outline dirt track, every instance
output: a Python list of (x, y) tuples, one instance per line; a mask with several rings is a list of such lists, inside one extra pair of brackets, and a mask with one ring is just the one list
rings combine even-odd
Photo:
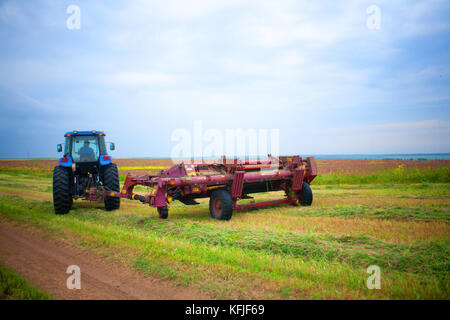
[[(31, 233), (3, 222), (0, 226), (0, 261), (5, 265), (14, 270), (34, 285), (57, 299), (150, 299), (154, 300), (165, 299), (209, 299), (209, 297), (191, 288), (179, 287), (167, 281), (160, 280), (150, 277), (146, 277), (125, 267), (101, 258), (85, 250), (74, 248), (62, 242), (56, 243), (45, 238), (43, 234), (35, 232)], [(81, 290), (67, 289), (66, 282), (70, 274), (66, 274), (68, 265), (76, 265), (80, 267), (81, 273)]]

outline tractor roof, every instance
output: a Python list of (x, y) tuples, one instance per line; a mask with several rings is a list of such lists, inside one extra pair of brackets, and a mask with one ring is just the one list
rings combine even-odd
[(79, 131), (73, 130), (75, 131), (67, 132), (66, 132), (64, 136), (66, 137), (69, 136), (78, 136), (97, 135), (101, 135), (105, 136), (105, 133), (102, 131), (93, 130), (89, 131)]

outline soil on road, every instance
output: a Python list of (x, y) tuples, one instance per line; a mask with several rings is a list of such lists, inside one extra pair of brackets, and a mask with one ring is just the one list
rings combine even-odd
[[(31, 284), (57, 299), (149, 299), (153, 300), (180, 299), (211, 299), (207, 295), (195, 289), (178, 286), (169, 281), (157, 279), (152, 277), (145, 276), (118, 263), (109, 261), (86, 250), (75, 248), (61, 241), (50, 240), (43, 233), (21, 229), (3, 221), (0, 225), (0, 261), (6, 266), (15, 271), (22, 277), (28, 280)], [(68, 289), (66, 284), (68, 277), (72, 275), (66, 273), (69, 265), (76, 265), (80, 267), (81, 275), (81, 289)]]

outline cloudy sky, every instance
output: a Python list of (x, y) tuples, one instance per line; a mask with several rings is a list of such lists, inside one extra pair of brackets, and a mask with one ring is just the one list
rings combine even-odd
[[(14, 1), (0, 0), (0, 157), (57, 157), (56, 144), (63, 142), (64, 131), (102, 129), (117, 146), (116, 157), (168, 157), (175, 143), (171, 138), (175, 130), (193, 131), (195, 120), (202, 120), (203, 130), (250, 129), (280, 130), (280, 154), (419, 153), (450, 152), (450, 1), (292, 1), (236, 0), (94, 1), (82, 0)], [(76, 19), (70, 5), (80, 8), (80, 28), (70, 29)]]

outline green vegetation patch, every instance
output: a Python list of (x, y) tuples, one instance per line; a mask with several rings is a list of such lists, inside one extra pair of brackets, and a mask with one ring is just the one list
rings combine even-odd
[(356, 218), (360, 217), (386, 219), (396, 219), (435, 220), (450, 221), (450, 214), (447, 205), (425, 206), (406, 206), (386, 204), (372, 205), (361, 204), (359, 205), (338, 205), (331, 207), (318, 207), (302, 208), (302, 212), (291, 210), (291, 215), (320, 216), (337, 217)]
[(329, 185), (336, 184), (369, 184), (392, 183), (398, 184), (401, 183), (450, 183), (450, 167), (442, 166), (444, 167), (430, 168), (432, 167), (424, 168), (419, 168), (415, 167), (405, 168), (402, 164), (399, 167), (391, 169), (384, 169), (378, 172), (366, 175), (357, 174), (359, 175), (336, 173), (319, 174), (312, 183), (315, 184)]
[(7, 174), (16, 176), (21, 175), (26, 175), (36, 177), (42, 177), (51, 178), (53, 169), (34, 168), (32, 167), (10, 167), (0, 166), (0, 174)]
[(51, 296), (32, 286), (29, 282), (22, 278), (15, 272), (1, 264), (0, 265), (0, 299), (13, 300), (50, 300), (54, 299)]
[[(393, 244), (365, 237), (353, 237), (347, 236), (339, 237), (298, 234), (287, 232), (275, 232), (259, 231), (241, 228), (237, 229), (195, 222), (194, 223), (163, 221), (152, 217), (144, 218), (139, 215), (123, 215), (119, 216), (109, 215), (103, 221), (133, 228), (139, 228), (153, 234), (191, 242), (208, 244), (212, 246), (241, 248), (248, 250), (256, 251), (271, 255), (289, 256), (306, 260), (337, 262), (366, 267), (375, 264), (386, 269), (444, 276), (448, 274), (449, 270), (450, 242), (432, 242), (411, 244)], [(87, 211), (84, 216), (91, 215)]]

